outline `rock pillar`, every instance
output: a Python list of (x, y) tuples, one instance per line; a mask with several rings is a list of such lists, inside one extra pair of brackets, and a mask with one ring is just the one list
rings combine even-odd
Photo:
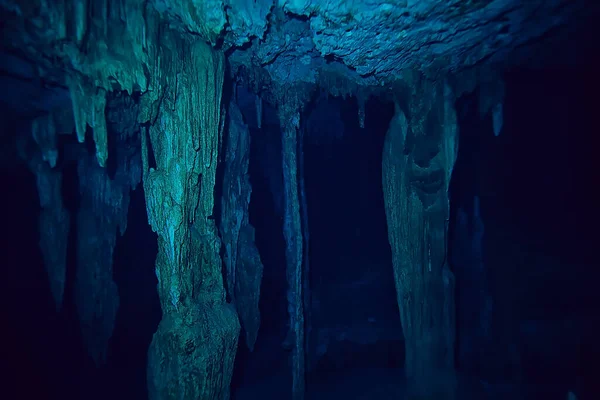
[(292, 346), (293, 400), (304, 400), (305, 383), (304, 315), (303, 276), (303, 243), (298, 174), (298, 133), (300, 117), (299, 108), (289, 103), (284, 103), (280, 108), (279, 113), (282, 132), (282, 145), (284, 189), (284, 221), (283, 228), (286, 245), (286, 272), (288, 284), (288, 310), (290, 318), (290, 332), (288, 336), (292, 342)]
[(229, 398), (229, 391), (240, 326), (235, 310), (226, 300), (220, 253), (221, 244), (213, 215), (215, 186), (220, 133), (222, 125), (221, 102), (225, 63), (223, 53), (214, 50), (201, 40), (182, 39), (177, 33), (166, 30), (161, 33), (151, 76), (156, 77), (151, 91), (144, 96), (141, 121), (146, 122), (147, 132), (142, 132), (142, 145), (143, 179), (149, 223), (158, 236), (158, 253), (156, 263), (156, 272), (163, 316), (149, 349), (148, 366), (149, 399), (154, 400), (225, 400)]
[(410, 394), (416, 398), (431, 396), (442, 396), (437, 398), (453, 398), (455, 382), (454, 365), (455, 317), (454, 310), (454, 277), (447, 264), (447, 223), (449, 216), (448, 189), (452, 170), (457, 154), (457, 127), (452, 94), (446, 85), (427, 81), (417, 76), (411, 76), (404, 87), (398, 92), (396, 111), (386, 137), (383, 153), (383, 183), (389, 240), (392, 250), (395, 281), (406, 349), (405, 372), (408, 379)]

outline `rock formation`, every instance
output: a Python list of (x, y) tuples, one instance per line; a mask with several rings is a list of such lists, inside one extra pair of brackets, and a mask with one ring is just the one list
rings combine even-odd
[[(98, 144), (96, 140), (96, 154), (89, 154), (83, 147), (78, 158), (77, 167), (80, 197), (80, 203), (77, 215), (77, 264), (75, 284), (75, 295), (78, 314), (83, 337), (89, 352), (97, 365), (105, 363), (109, 339), (112, 335), (119, 303), (118, 289), (113, 279), (113, 256), (118, 234), (123, 235), (127, 227), (127, 215), (129, 207), (130, 193), (141, 181), (141, 164), (139, 148), (128, 146), (129, 142), (138, 139), (138, 130), (135, 121), (137, 114), (137, 106), (126, 96), (110, 96), (115, 101), (108, 109), (104, 98), (101, 116), (96, 117), (103, 120), (102, 129), (110, 132), (116, 142), (115, 151), (109, 156), (114, 158), (116, 167), (114, 176), (110, 176), (108, 169), (104, 167), (106, 158), (100, 166), (98, 156)], [(128, 119), (121, 118), (122, 111), (127, 111)], [(102, 148), (108, 149), (107, 142)], [(104, 150), (101, 154), (108, 154)]]
[(286, 243), (286, 273), (288, 284), (288, 311), (290, 319), (289, 334), (292, 344), (292, 372), (293, 376), (292, 391), (293, 400), (300, 400), (304, 399), (305, 385), (304, 300), (303, 291), (303, 243), (298, 176), (298, 132), (300, 121), (300, 113), (301, 101), (291, 88), (280, 105), (279, 113), (282, 130), (282, 143), (284, 195), (284, 223), (283, 230)]
[[(62, 194), (62, 174), (60, 170), (52, 168), (56, 165), (56, 156), (52, 155), (50, 159), (45, 155), (43, 150), (36, 149), (32, 155), (27, 149), (26, 140), (22, 144), (21, 155), (27, 162), (30, 168), (35, 175), (41, 210), (39, 221), (40, 245), (49, 281), (51, 290), (56, 306), (56, 311), (60, 311), (62, 307), (66, 282), (66, 265), (68, 237), (70, 228), (70, 216), (63, 203)], [(48, 122), (49, 116), (44, 116), (43, 121), (44, 125), (49, 123), (46, 128), (55, 134), (55, 127), (53, 122)], [(37, 119), (34, 123), (34, 138), (43, 127), (38, 125), (41, 122)], [(55, 137), (49, 140), (54, 141)]]
[(446, 253), (446, 232), (449, 215), (449, 201), (447, 193), (451, 174), (458, 150), (456, 117), (453, 105), (454, 97), (448, 86), (440, 82), (434, 83), (417, 74), (407, 74), (405, 85), (399, 89), (396, 104), (396, 113), (390, 125), (385, 144), (383, 158), (383, 182), (389, 239), (392, 250), (394, 271), (406, 351), (405, 372), (409, 381), (411, 394), (417, 396), (441, 396), (452, 400), (454, 389), (454, 346), (455, 332), (454, 309), (454, 277), (448, 267)]
[[(335, 96), (357, 96), (360, 127), (364, 126), (364, 101), (371, 95), (394, 97), (397, 111), (390, 126), (383, 155), (383, 183), (398, 298), (406, 343), (406, 371), (413, 395), (454, 395), (454, 277), (447, 264), (448, 187), (457, 151), (455, 100), (465, 89), (450, 91), (447, 80), (472, 80), (457, 86), (481, 87), (490, 103), (479, 108), (491, 116), (495, 135), (502, 133), (504, 118), (502, 82), (481, 79), (477, 72), (492, 66), (501, 71), (507, 62), (517, 62), (535, 42), (569, 21), (595, 17), (600, 6), (583, 1), (455, 0), (410, 0), (349, 2), (345, 0), (212, 0), (208, 1), (132, 0), (47, 1), (3, 0), (0, 4), (2, 16), (2, 70), (22, 87), (51, 88), (53, 108), (37, 97), (15, 93), (25, 104), (37, 150), (24, 153), (37, 178), (41, 209), (40, 242), (57, 308), (61, 305), (65, 286), (66, 244), (70, 223), (61, 195), (60, 151), (56, 137), (56, 112), (69, 102), (72, 130), (81, 144), (76, 152), (81, 204), (77, 214), (77, 247), (76, 302), (84, 339), (98, 365), (104, 361), (118, 306), (118, 294), (112, 278), (112, 256), (118, 231), (126, 228), (129, 193), (142, 176), (149, 224), (158, 235), (156, 270), (163, 317), (149, 350), (148, 381), (150, 399), (227, 400), (240, 329), (236, 308), (251, 349), (256, 340), (260, 321), (258, 305), (262, 268), (248, 216), (248, 132), (233, 102), (229, 107), (229, 132), (225, 135), (225, 107), (222, 103), (226, 64), (234, 80), (256, 96), (257, 128), (262, 126), (263, 101), (278, 108), (281, 128), (284, 199), (284, 221), (294, 399), (304, 398), (305, 326), (310, 326), (308, 274), (308, 229), (304, 197), (300, 119), (307, 95), (317, 88)], [(214, 198), (220, 159), (225, 162), (223, 199)], [(221, 238), (214, 213), (216, 202), (222, 203)], [(281, 177), (272, 176), (272, 186), (280, 185)], [(83, 148), (93, 142), (92, 154)]]
[[(215, 185), (221, 124), (221, 101), (224, 73), (224, 56), (202, 41), (181, 39), (175, 32), (162, 32), (152, 75), (157, 78), (153, 92), (148, 92), (150, 99), (141, 99), (148, 108), (148, 113), (142, 113), (140, 120), (147, 124), (147, 132), (142, 133), (143, 176), (149, 223), (158, 235), (158, 252), (156, 267), (163, 317), (149, 349), (148, 377), (150, 399), (227, 399), (240, 327), (234, 308), (226, 303), (223, 277), (221, 273), (220, 241), (213, 215)], [(157, 167), (151, 167), (149, 163), (151, 155)]]
[(236, 103), (232, 101), (229, 107), (229, 129), (224, 159), (224, 169), (221, 217), (221, 236), (224, 247), (224, 260), (227, 271), (227, 285), (229, 294), (235, 305), (246, 336), (246, 343), (252, 351), (259, 331), (260, 319), (259, 302), (263, 268), (259, 253), (254, 241), (255, 234), (254, 228), (249, 221), (249, 205), (252, 188), (250, 184), (248, 172), (250, 152), (250, 134), (242, 119), (242, 115)]

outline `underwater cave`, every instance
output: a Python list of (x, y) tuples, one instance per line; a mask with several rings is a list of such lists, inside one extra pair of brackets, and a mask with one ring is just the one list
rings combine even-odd
[(595, 365), (600, 361), (596, 239), (599, 224), (595, 135), (596, 94), (600, 91), (597, 20), (600, 6), (586, 1), (395, 1), (364, 4), (344, 1), (160, 1), (120, 0), (61, 2), (10, 0), (0, 4), (3, 31), (0, 64), (0, 181), (3, 185), (0, 295), (5, 345), (0, 361), (5, 383), (2, 398), (170, 400), (473, 399), (596, 400), (600, 395)]

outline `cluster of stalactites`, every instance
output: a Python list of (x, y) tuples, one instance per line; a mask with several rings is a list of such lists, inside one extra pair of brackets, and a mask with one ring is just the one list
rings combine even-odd
[(481, 66), (463, 71), (450, 77), (454, 93), (457, 98), (465, 93), (478, 91), (479, 102), (478, 106), (480, 118), (484, 118), (491, 117), (493, 132), (495, 136), (499, 136), (502, 131), (504, 123), (504, 102), (506, 89), (504, 80), (501, 71), (490, 65), (481, 65)]
[[(22, 155), (36, 176), (41, 209), (40, 220), (40, 245), (57, 310), (61, 309), (66, 279), (66, 260), (68, 237), (71, 216), (64, 206), (62, 196), (62, 165), (58, 163), (62, 157), (70, 158), (76, 155), (79, 187), (81, 198), (77, 218), (78, 229), (77, 250), (78, 257), (75, 287), (75, 300), (84, 339), (90, 353), (98, 365), (104, 362), (108, 341), (112, 333), (118, 305), (118, 293), (112, 278), (112, 253), (116, 243), (117, 227), (123, 235), (127, 226), (127, 214), (129, 203), (129, 192), (141, 179), (141, 164), (138, 151), (134, 148), (119, 145), (127, 138), (116, 135), (117, 147), (114, 155), (117, 167), (113, 178), (104, 167), (107, 144), (106, 95), (85, 96), (84, 88), (78, 86), (79, 95), (74, 97), (74, 103), (79, 102), (77, 107), (52, 110), (32, 121), (31, 132), (37, 146), (33, 149), (22, 148)], [(94, 127), (98, 157), (90, 156), (82, 145), (73, 149), (74, 154), (60, 153), (57, 138), (58, 134), (71, 134), (75, 129), (80, 139), (85, 135), (86, 123)], [(125, 129), (129, 135), (131, 129), (118, 125), (116, 130)], [(136, 115), (135, 110), (130, 107), (126, 111)]]
[[(75, 130), (79, 141), (84, 142), (88, 125), (93, 131), (97, 160), (100, 166), (105, 166), (108, 156), (105, 109), (107, 93), (113, 90), (120, 90), (130, 93), (148, 90), (147, 72), (148, 61), (151, 54), (154, 35), (159, 21), (148, 2), (120, 0), (114, 1), (103, 0), (79, 1), (74, 3), (43, 0), (34, 1), (35, 6), (22, 0), (12, 0), (1, 6), (11, 11), (7, 14), (6, 25), (14, 29), (21, 25), (21, 21), (27, 21), (27, 30), (20, 33), (13, 38), (14, 46), (19, 47), (34, 61), (39, 65), (40, 78), (69, 87)], [(44, 150), (44, 157), (52, 166), (56, 164), (57, 154), (52, 132), (44, 121), (38, 121), (47, 127), (40, 129), (40, 124), (36, 122), (33, 127), (36, 140)]]
[(73, 108), (73, 112), (77, 137), (79, 142), (83, 143), (85, 140), (87, 126), (91, 127), (93, 131), (93, 137), (96, 148), (96, 155), (99, 165), (105, 167), (108, 156), (108, 149), (107, 132), (105, 111), (106, 103), (106, 90), (87, 85), (82, 77), (73, 77), (70, 83), (70, 91)]

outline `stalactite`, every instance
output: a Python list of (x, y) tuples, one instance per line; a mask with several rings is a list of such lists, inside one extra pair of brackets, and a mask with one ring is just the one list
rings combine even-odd
[(300, 400), (304, 399), (305, 383), (304, 315), (303, 278), (302, 268), (303, 258), (303, 247), (298, 178), (298, 149), (299, 107), (289, 100), (280, 106), (279, 113), (282, 130), (282, 145), (284, 188), (284, 236), (286, 243), (286, 272), (288, 283), (288, 310), (290, 318), (290, 338), (292, 338), (292, 366), (293, 380), (292, 395), (294, 400)]
[(43, 161), (47, 161), (51, 168), (55, 168), (58, 158), (58, 152), (56, 144), (57, 138), (56, 125), (54, 119), (53, 113), (48, 113), (32, 121), (32, 134), (34, 139), (41, 149)]
[(480, 307), (480, 334), (484, 342), (490, 340), (493, 303), (488, 284), (488, 276), (484, 262), (483, 245), (483, 238), (485, 229), (483, 219), (481, 213), (481, 209), (479, 196), (474, 196), (472, 240), (472, 252), (474, 256), (474, 263), (483, 276), (481, 284), (479, 288), (480, 298), (482, 299)]
[(88, 2), (75, 2), (73, 6), (74, 8), (74, 13), (72, 21), (73, 21), (75, 34), (76, 43), (81, 43), (87, 30), (87, 25), (88, 9), (87, 11)]
[(225, 159), (225, 166), (222, 202), (221, 233), (225, 248), (224, 259), (227, 270), (227, 277), (229, 293), (234, 300), (243, 328), (246, 334), (246, 342), (249, 348), (253, 350), (260, 324), (260, 313), (259, 308), (260, 288), (263, 272), (263, 267), (258, 250), (254, 242), (254, 230), (249, 221), (249, 204), (252, 189), (250, 183), (248, 172), (250, 152), (250, 133), (247, 126), (243, 123), (242, 115), (236, 103), (232, 101), (229, 107), (229, 131)]
[(454, 307), (454, 278), (447, 265), (446, 254), (447, 221), (449, 213), (448, 187), (457, 152), (456, 117), (453, 107), (453, 96), (445, 85), (426, 81), (422, 77), (408, 75), (406, 86), (399, 91), (396, 112), (386, 136), (383, 157), (383, 181), (389, 240), (392, 249), (394, 272), (406, 350), (405, 370), (409, 383), (409, 391), (414, 396), (444, 396), (435, 398), (453, 399), (455, 385), (453, 348), (455, 336)]
[(298, 140), (298, 181), (300, 205), (302, 229), (303, 247), (302, 281), (304, 316), (304, 325), (305, 333), (304, 348), (307, 360), (305, 362), (306, 365), (311, 365), (313, 360), (308, 360), (308, 356), (311, 345), (310, 341), (312, 328), (312, 301), (310, 283), (310, 274), (309, 251), (310, 237), (308, 219), (308, 206), (305, 187), (305, 178), (304, 129), (300, 129)]
[(358, 116), (359, 124), (360, 128), (364, 129), (365, 125), (365, 99), (360, 95), (357, 96), (358, 102)]
[(79, 77), (73, 76), (69, 84), (76, 130), (78, 141), (82, 144), (85, 140), (86, 131), (88, 124), (93, 130), (93, 137), (96, 147), (96, 154), (98, 162), (101, 167), (105, 166), (108, 155), (108, 149), (106, 119), (105, 113), (106, 99), (106, 91), (101, 88), (96, 88), (87, 83), (83, 77)]
[(56, 147), (56, 135), (60, 125), (60, 110), (56, 110), (59, 117), (55, 117), (54, 112), (49, 113), (38, 118), (32, 122), (32, 137), (37, 145), (33, 145), (27, 137), (22, 137), (18, 142), (18, 151), (20, 158), (24, 160), (35, 176), (41, 210), (39, 217), (39, 243), (57, 313), (62, 309), (66, 280), (66, 267), (67, 247), (70, 224), (70, 215), (64, 205), (62, 197), (62, 171), (56, 167), (58, 156), (58, 151)]
[(502, 77), (496, 73), (490, 75), (488, 78), (480, 83), (479, 92), (479, 109), (481, 117), (485, 117), (489, 114), (491, 114), (493, 131), (495, 136), (499, 136), (502, 130), (504, 121), (503, 110), (503, 105), (505, 93), (505, 86)]
[(495, 137), (499, 136), (502, 130), (504, 121), (503, 110), (503, 104), (504, 103), (500, 102), (493, 107), (492, 112), (493, 129)]
[[(148, 86), (147, 78), (148, 66), (152, 60), (148, 56), (151, 52), (153, 43), (148, 41), (147, 33), (156, 29), (156, 17), (146, 1), (113, 0), (109, 3), (105, 0), (93, 0), (71, 4), (71, 2), (41, 0), (23, 7), (27, 2), (17, 2), (13, 5), (18, 12), (8, 18), (12, 24), (27, 26), (16, 39), (15, 46), (20, 46), (25, 54), (40, 66), (40, 76), (69, 87), (78, 141), (84, 143), (87, 126), (92, 128), (98, 162), (103, 167), (108, 159), (105, 111), (107, 93), (114, 90), (123, 90), (131, 94), (135, 91), (146, 91)], [(26, 25), (15, 18), (27, 21)]]
[[(166, 29), (154, 37), (157, 53), (151, 57), (157, 61), (149, 73), (155, 78), (152, 89), (142, 97), (143, 110), (140, 114), (140, 121), (148, 124), (148, 132), (142, 135), (143, 178), (149, 223), (158, 236), (158, 253), (156, 261), (156, 271), (163, 316), (150, 346), (148, 358), (148, 383), (150, 400), (185, 399), (221, 400), (229, 398), (229, 390), (240, 327), (234, 308), (226, 302), (224, 283), (221, 269), (220, 242), (213, 214), (221, 118), (221, 101), (224, 73), (224, 56), (198, 38), (182, 39), (179, 33)], [(149, 152), (154, 154), (157, 168), (149, 168)]]
[(255, 99), (256, 107), (256, 112), (257, 126), (260, 130), (262, 128), (263, 108), (263, 102), (262, 98), (258, 95), (256, 95), (256, 101)]
[(63, 203), (61, 190), (62, 184), (62, 175), (61, 171), (50, 167), (44, 158), (38, 156), (29, 158), (28, 163), (32, 171), (36, 176), (36, 180), (41, 210), (39, 218), (40, 247), (48, 276), (51, 290), (57, 311), (61, 310), (63, 301), (66, 279), (66, 267), (67, 247), (70, 224), (70, 216)]
[(36, 169), (37, 185), (42, 210), (39, 218), (40, 246), (48, 274), (51, 289), (57, 312), (62, 308), (66, 279), (66, 267), (67, 247), (70, 224), (70, 216), (63, 204), (61, 191), (62, 183), (62, 172), (55, 170), (51, 170), (46, 164), (39, 164)]
[(119, 304), (118, 290), (113, 280), (113, 255), (118, 233), (124, 234), (127, 224), (127, 215), (129, 206), (130, 192), (141, 180), (141, 162), (137, 151), (119, 142), (116, 153), (112, 156), (117, 157), (117, 168), (114, 178), (110, 178), (106, 169), (99, 166), (92, 156), (85, 154), (80, 155), (78, 163), (78, 173), (81, 199), (77, 219), (77, 267), (75, 285), (75, 300), (84, 342), (96, 364), (100, 365), (105, 362), (108, 342), (112, 334)]

